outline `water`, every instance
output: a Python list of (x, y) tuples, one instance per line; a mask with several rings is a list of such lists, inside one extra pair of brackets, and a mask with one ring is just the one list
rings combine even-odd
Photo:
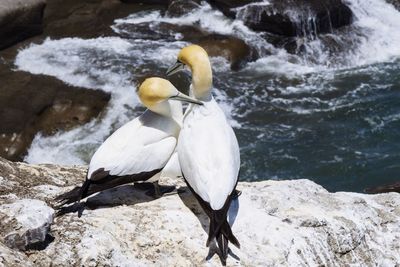
[[(52, 75), (67, 83), (91, 89), (101, 89), (113, 94), (109, 106), (103, 116), (81, 127), (49, 137), (36, 136), (25, 160), (32, 163), (49, 163), (80, 164), (87, 163), (94, 151), (112, 131), (142, 111), (134, 92), (137, 86), (130, 80), (150, 75), (163, 76), (168, 66), (173, 63), (180, 48), (186, 45), (178, 28), (169, 25), (198, 25), (209, 31), (238, 36), (257, 50), (261, 58), (237, 72), (231, 71), (228, 62), (221, 58), (212, 58), (214, 77), (215, 94), (234, 127), (240, 143), (242, 160), (241, 180), (252, 181), (268, 179), (288, 179), (307, 178), (315, 181), (330, 190), (361, 191), (367, 187), (400, 180), (400, 162), (400, 45), (400, 13), (383, 0), (346, 0), (356, 16), (351, 29), (342, 29), (318, 37), (310, 35), (297, 39), (299, 50), (295, 56), (272, 46), (262, 34), (251, 31), (239, 20), (232, 21), (206, 4), (192, 14), (179, 18), (165, 18), (157, 10), (141, 12), (115, 21), (112, 29), (122, 36), (92, 39), (67, 38), (59, 40), (46, 40), (43, 44), (30, 46), (18, 54), (15, 64), (20, 69), (34, 73)], [(333, 52), (327, 44), (333, 40), (337, 46)]]

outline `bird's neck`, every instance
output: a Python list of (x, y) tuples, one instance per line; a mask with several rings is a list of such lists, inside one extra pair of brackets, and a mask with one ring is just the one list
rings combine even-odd
[(182, 126), (183, 116), (183, 112), (182, 103), (179, 101), (169, 100), (168, 102), (170, 106), (170, 116), (181, 126)]
[(160, 115), (171, 118), (177, 122), (180, 126), (182, 124), (183, 114), (183, 110), (182, 105), (180, 101), (168, 100), (167, 100), (147, 108), (149, 108), (152, 111)]
[(203, 61), (197, 62), (199, 63), (192, 67), (192, 84), (193, 94), (195, 98), (200, 100), (207, 101), (211, 99), (212, 77), (212, 72), (211, 65), (208, 59)]

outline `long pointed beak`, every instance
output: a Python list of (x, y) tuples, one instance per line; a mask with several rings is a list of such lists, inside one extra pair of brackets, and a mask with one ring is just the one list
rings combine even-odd
[(184, 64), (178, 61), (176, 63), (167, 70), (166, 75), (169, 76), (178, 72), (184, 70), (184, 66), (185, 66)]
[(199, 105), (203, 105), (203, 103), (202, 102), (188, 96), (179, 92), (176, 96), (173, 96), (169, 98), (172, 100), (177, 100), (179, 101), (191, 103)]

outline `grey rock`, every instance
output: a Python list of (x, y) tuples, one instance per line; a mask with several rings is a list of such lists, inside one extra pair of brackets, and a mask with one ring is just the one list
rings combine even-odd
[(2, 222), (1, 229), (3, 235), (4, 244), (11, 248), (15, 248), (24, 251), (35, 246), (39, 246), (45, 241), (51, 225), (55, 212), (52, 208), (48, 207), (46, 203), (42, 201), (33, 199), (21, 199), (9, 204), (0, 205), (0, 217)]
[(42, 22), (44, 9), (46, 4), (46, 0), (2, 0), (0, 3), (0, 50), (17, 42), (41, 33), (43, 29)]
[[(241, 249), (231, 248), (240, 260), (229, 256), (227, 266), (396, 266), (400, 261), (400, 194), (394, 193), (371, 195), (352, 193), (330, 193), (320, 186), (308, 180), (268, 181), (250, 183), (240, 182), (237, 188), (243, 192), (231, 208), (229, 216), (233, 224), (233, 231), (241, 243)], [(165, 178), (161, 184), (175, 184), (180, 190), (155, 200), (134, 186), (126, 185), (100, 193), (86, 200), (86, 206), (80, 218), (76, 214), (77, 206), (64, 210), (65, 214), (56, 218), (51, 226), (50, 234), (55, 238), (43, 250), (30, 250), (27, 254), (7, 248), (0, 240), (0, 262), (8, 266), (123, 266), (221, 266), (216, 255), (208, 263), (205, 258), (209, 250), (205, 247), (208, 225), (207, 218), (183, 181)], [(70, 189), (84, 181), (85, 167), (67, 167), (52, 165), (32, 165), (10, 162), (0, 159), (0, 206), (17, 203), (24, 198), (37, 199), (52, 205), (54, 196)], [(2, 229), (0, 235), (5, 236)]]

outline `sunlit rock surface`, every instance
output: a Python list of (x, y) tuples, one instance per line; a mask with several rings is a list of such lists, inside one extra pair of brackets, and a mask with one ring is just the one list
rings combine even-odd
[(5, 235), (3, 240), (6, 245), (11, 248), (18, 249), (23, 251), (38, 247), (45, 242), (51, 223), (53, 222), (54, 210), (46, 205), (46, 203), (42, 201), (33, 199), (19, 199), (10, 204), (5, 204), (0, 206), (0, 214), (2, 223), (1, 230)]
[[(241, 249), (232, 248), (233, 255), (228, 258), (228, 266), (313, 266), (317, 265), (330, 266), (396, 266), (400, 260), (400, 195), (396, 193), (376, 195), (367, 195), (351, 193), (331, 193), (307, 179), (290, 181), (269, 181), (253, 183), (239, 183), (238, 188), (243, 191), (238, 201), (230, 209), (230, 220), (234, 221), (233, 230), (241, 243)], [(208, 262), (204, 259), (208, 253), (205, 243), (207, 236), (207, 218), (182, 181), (167, 180), (163, 184), (176, 184), (179, 191), (155, 200), (148, 196), (143, 188), (127, 185), (101, 193), (89, 199), (81, 217), (75, 212), (67, 213), (54, 219), (49, 232), (51, 236), (42, 247), (23, 252), (7, 247), (4, 241), (6, 231), (2, 230), (0, 246), (0, 265), (15, 266), (146, 266), (155, 264), (159, 266), (220, 266), (219, 258), (215, 256)], [(32, 208), (26, 216), (37, 216), (35, 209), (41, 203), (51, 204), (54, 196), (71, 188), (83, 180), (85, 169), (50, 165), (46, 166), (37, 166), (0, 160), (0, 211), (11, 205), (18, 205), (24, 198), (37, 199), (31, 202)]]

